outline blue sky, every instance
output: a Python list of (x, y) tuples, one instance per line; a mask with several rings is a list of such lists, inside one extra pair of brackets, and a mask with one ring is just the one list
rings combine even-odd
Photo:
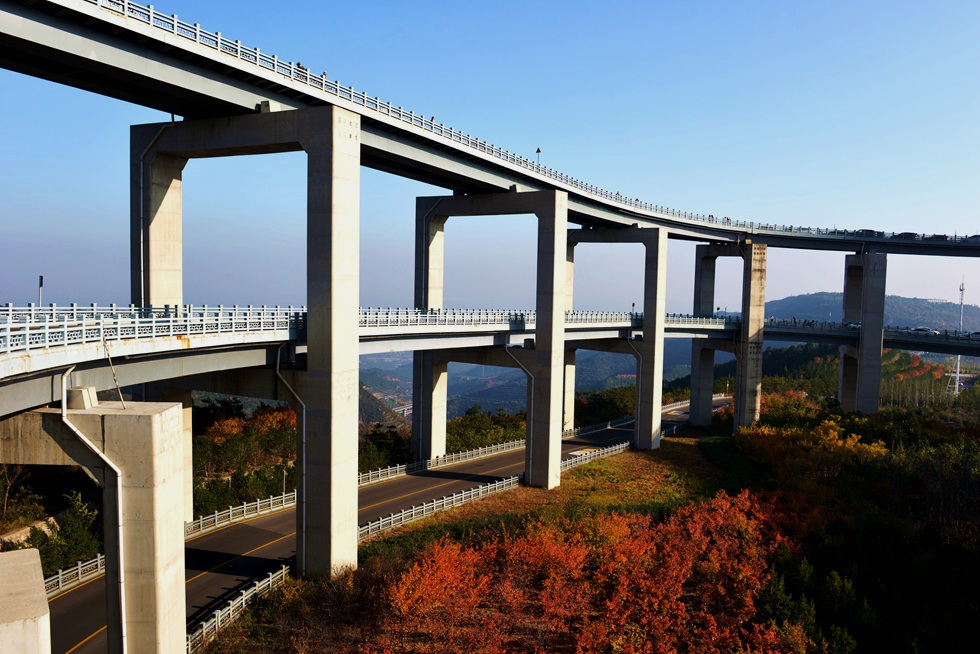
[[(542, 164), (627, 196), (689, 211), (785, 224), (958, 234), (980, 234), (980, 4), (972, 2), (534, 2), (379, 2), (333, 3), (161, 0), (156, 8), (306, 67), (531, 158), (540, 147)], [(4, 246), (0, 258), (0, 301), (22, 305), (36, 298), (37, 275), (45, 274), (45, 302), (128, 302), (128, 125), (170, 119), (168, 115), (0, 70), (0, 191)], [(304, 169), (303, 154), (192, 161), (185, 170), (185, 300), (196, 303), (300, 304), (304, 302)], [(533, 219), (526, 217), (451, 220), (447, 229), (446, 305), (462, 307), (530, 307), (533, 303)], [(365, 169), (362, 173), (362, 306), (409, 306), (412, 299), (414, 197), (446, 192)], [(575, 304), (582, 309), (626, 309), (640, 298), (640, 247), (588, 245), (577, 248)], [(968, 303), (980, 303), (980, 264), (976, 259), (889, 257), (889, 294), (957, 300), (960, 278), (966, 277)], [(770, 249), (767, 297), (841, 289), (844, 255)], [(690, 311), (693, 246), (673, 241), (670, 247), (668, 311)], [(719, 264), (718, 305), (738, 306), (739, 266), (732, 260)]]

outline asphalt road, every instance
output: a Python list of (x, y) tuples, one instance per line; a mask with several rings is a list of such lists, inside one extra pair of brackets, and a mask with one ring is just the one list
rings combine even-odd
[[(264, 577), (291, 559), (295, 553), (295, 511), (287, 510), (240, 522), (187, 541), (185, 553), (185, 572), (188, 630), (193, 628), (258, 578)], [(524, 450), (522, 449), (363, 487), (359, 490), (359, 525), (424, 502), (521, 473), (524, 468)], [(50, 600), (53, 653), (100, 654), (106, 651), (105, 577), (100, 577)], [(602, 446), (631, 439), (632, 426), (599, 432), (563, 442), (563, 458), (584, 446)], [(664, 425), (687, 419), (686, 408), (663, 414)]]

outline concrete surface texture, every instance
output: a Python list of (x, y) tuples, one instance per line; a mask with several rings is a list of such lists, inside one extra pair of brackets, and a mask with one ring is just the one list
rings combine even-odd
[(0, 648), (5, 652), (24, 654), (49, 654), (51, 650), (50, 619), (38, 549), (27, 549), (0, 553), (0, 639)]

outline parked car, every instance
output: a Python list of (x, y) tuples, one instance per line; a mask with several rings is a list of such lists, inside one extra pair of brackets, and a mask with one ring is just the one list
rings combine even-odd
[(918, 327), (914, 328), (906, 329), (906, 333), (911, 335), (928, 336), (933, 336), (939, 334), (938, 330), (926, 327)]

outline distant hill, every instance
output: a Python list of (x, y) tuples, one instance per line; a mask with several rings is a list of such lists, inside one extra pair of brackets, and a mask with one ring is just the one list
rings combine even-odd
[[(910, 298), (888, 295), (885, 299), (885, 324), (895, 326), (927, 326), (941, 330), (948, 329), (953, 330), (959, 327), (960, 305), (949, 301), (938, 302), (920, 298)], [(766, 302), (766, 315), (787, 319), (795, 317), (800, 320), (811, 319), (841, 321), (843, 306), (843, 293), (820, 292), (811, 294), (793, 296)], [(968, 331), (980, 331), (980, 307), (973, 305), (964, 305), (964, 329)]]
[[(524, 409), (526, 403), (525, 376), (521, 370), (464, 364), (451, 364), (449, 368), (448, 411), (450, 417), (461, 416), (470, 406), (479, 405), (485, 410), (516, 412)], [(635, 383), (635, 361), (632, 356), (582, 350), (577, 354), (576, 391), (602, 390)], [(411, 402), (412, 368), (411, 352), (361, 357), (360, 381), (374, 393), (399, 397), (404, 402)], [(896, 326), (929, 326), (941, 330), (958, 328), (960, 305), (950, 302), (939, 302), (888, 295), (885, 304), (885, 324)], [(786, 319), (841, 320), (843, 293), (822, 292), (773, 300), (766, 303), (766, 315)], [(690, 339), (666, 339), (664, 348), (665, 382), (682, 378), (690, 374)], [(386, 405), (372, 396), (373, 402), (362, 400), (371, 408), (362, 410), (362, 422), (388, 422), (399, 419), (390, 412), (384, 413), (373, 404)], [(967, 304), (964, 308), (964, 330), (980, 332), (980, 307)], [(718, 351), (716, 361), (720, 366), (731, 359), (730, 355)], [(818, 353), (806, 350), (797, 353), (806, 357), (829, 353), (822, 348)], [(766, 368), (765, 374), (770, 375), (783, 372)], [(788, 366), (786, 359), (778, 359), (782, 367)], [(726, 368), (715, 375), (723, 375), (729, 372)]]
[(381, 400), (375, 397), (365, 385), (361, 383), (359, 391), (359, 429), (363, 433), (376, 423), (391, 424), (401, 428), (410, 428), (410, 420), (395, 413)]

